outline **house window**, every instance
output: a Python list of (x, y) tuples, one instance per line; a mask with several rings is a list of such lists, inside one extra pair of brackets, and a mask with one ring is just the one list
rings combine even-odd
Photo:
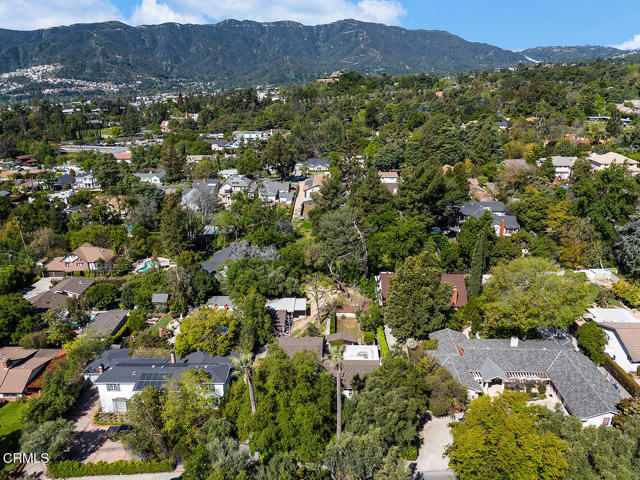
[(120, 413), (125, 412), (127, 411), (126, 402), (127, 401), (121, 400), (114, 400), (113, 402), (113, 406), (114, 412), (118, 412)]
[(107, 391), (120, 391), (120, 385), (118, 384), (107, 384)]

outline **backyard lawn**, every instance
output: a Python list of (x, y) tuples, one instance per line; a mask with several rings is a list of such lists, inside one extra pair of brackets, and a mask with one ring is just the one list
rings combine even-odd
[(169, 314), (165, 314), (160, 320), (160, 321), (150, 328), (151, 333), (152, 332), (157, 332), (161, 327), (166, 329), (167, 325), (171, 322), (172, 318)]
[[(19, 441), (22, 425), (21, 418), (22, 412), (26, 406), (26, 402), (9, 402), (0, 408), (0, 449), (3, 453), (10, 452), (19, 452)], [(4, 469), (11, 469), (13, 466), (5, 464)]]
[(336, 332), (342, 333), (346, 333), (354, 335), (355, 337), (359, 339), (361, 334), (359, 327), (358, 322), (355, 317), (349, 317), (338, 314), (337, 317), (336, 328)]

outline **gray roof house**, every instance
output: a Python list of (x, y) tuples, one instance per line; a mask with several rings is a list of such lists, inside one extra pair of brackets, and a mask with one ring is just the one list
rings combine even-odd
[(471, 397), (484, 393), (490, 395), (503, 391), (505, 384), (515, 384), (525, 382), (532, 382), (549, 384), (568, 412), (576, 416), (586, 425), (609, 425), (617, 409), (621, 396), (617, 390), (588, 358), (574, 348), (570, 340), (529, 340), (521, 341), (516, 338), (508, 339), (470, 339), (461, 333), (447, 328), (431, 333), (431, 338), (438, 341), (437, 349), (432, 352), (442, 365), (448, 369), (456, 379), (466, 386)]
[(310, 173), (327, 172), (329, 171), (330, 161), (328, 157), (326, 158), (310, 158), (304, 161), (305, 162), (300, 162), (295, 165), (295, 172), (297, 175), (301, 175), (304, 173)]
[(86, 380), (90, 380), (98, 388), (102, 410), (106, 412), (125, 412), (127, 408), (127, 401), (146, 387), (163, 388), (170, 380), (177, 380), (186, 372), (190, 370), (200, 370), (206, 372), (212, 382), (208, 385), (212, 395), (223, 396), (230, 384), (231, 371), (233, 367), (233, 362), (231, 356), (212, 356), (206, 352), (195, 352), (178, 359), (172, 352), (170, 358), (148, 359), (130, 358), (128, 349), (114, 349), (101, 352), (101, 356), (88, 364), (83, 373)]
[(497, 235), (502, 237), (511, 235), (520, 231), (520, 226), (515, 216), (507, 215), (507, 209), (503, 202), (497, 201), (482, 201), (480, 202), (465, 202), (459, 209), (459, 224), (463, 223), (467, 217), (473, 217), (476, 219), (480, 218), (486, 211), (490, 212), (492, 217), (492, 225)]
[(215, 273), (223, 268), (227, 261), (233, 259), (233, 254), (237, 247), (235, 243), (218, 251), (208, 260), (201, 262), (202, 267), (206, 272), (210, 274)]
[(117, 333), (124, 324), (129, 313), (129, 310), (111, 310), (109, 311), (97, 313), (85, 329), (89, 330), (90, 329), (95, 331), (96, 333), (109, 336)]
[(153, 295), (152, 293), (151, 303), (154, 305), (165, 305), (169, 302), (168, 301), (169, 294), (165, 293), (154, 293)]

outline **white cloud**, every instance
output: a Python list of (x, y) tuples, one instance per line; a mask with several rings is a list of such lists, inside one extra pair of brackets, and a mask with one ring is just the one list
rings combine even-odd
[(631, 50), (640, 49), (640, 34), (637, 34), (632, 38), (622, 43), (617, 45), (613, 45), (613, 47), (624, 50)]
[(77, 23), (90, 23), (111, 20), (123, 21), (132, 25), (165, 23), (166, 22), (189, 23), (208, 23), (232, 18), (242, 20), (268, 21), (289, 20), (295, 21), (308, 25), (315, 25), (350, 18), (393, 25), (400, 25), (407, 12), (399, 0), (133, 0), (136, 4), (129, 18), (125, 18), (111, 0), (0, 0), (0, 28), (23, 30), (30, 30)]
[(183, 13), (175, 11), (168, 5), (164, 3), (160, 3), (156, 0), (143, 0), (136, 7), (132, 15), (127, 22), (134, 25), (147, 24), (158, 24), (170, 22), (181, 23), (206, 23), (205, 18), (199, 14)]
[[(156, 0), (142, 0), (130, 20), (131, 24), (154, 23), (161, 21), (195, 22), (216, 21), (232, 18), (241, 20), (246, 19), (261, 21), (292, 20), (309, 25), (315, 25), (348, 18), (388, 24), (399, 25), (407, 12), (398, 0), (359, 0), (355, 2), (348, 0), (247, 0), (240, 1), (232, 0), (165, 0), (161, 5)], [(150, 12), (145, 17), (142, 12)], [(179, 18), (186, 18), (189, 20), (176, 20)]]
[(117, 8), (108, 0), (0, 0), (0, 28), (27, 30), (79, 23), (87, 23), (111, 20), (123, 20), (122, 16)]

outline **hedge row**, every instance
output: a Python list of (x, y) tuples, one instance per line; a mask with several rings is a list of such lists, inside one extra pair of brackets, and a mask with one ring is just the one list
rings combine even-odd
[[(105, 425), (116, 426), (123, 425), (128, 423), (127, 418), (121, 414), (110, 414), (99, 411), (94, 414), (93, 419), (93, 423), (97, 425)], [(120, 420), (109, 420), (109, 418), (117, 418)], [(102, 417), (106, 417), (105, 419), (101, 419)]]
[(102, 461), (95, 463), (83, 463), (76, 461), (68, 461), (52, 462), (47, 465), (48, 473), (51, 477), (56, 478), (78, 477), (96, 475), (110, 475), (133, 474), (166, 472), (174, 470), (175, 465), (172, 460), (154, 461), (128, 460), (129, 461), (121, 460), (109, 463), (109, 462)]
[(378, 338), (381, 354), (383, 358), (388, 356), (389, 352), (389, 350), (384, 331), (384, 327), (383, 326), (379, 326), (377, 330)]
[(605, 355), (606, 359), (605, 366), (606, 368), (612, 375), (632, 396), (636, 397), (640, 396), (640, 385), (637, 384), (632, 376), (621, 368), (616, 362), (607, 355)]
[(330, 320), (329, 333), (332, 334), (336, 333), (337, 325), (337, 317), (335, 313), (333, 313), (330, 318)]

